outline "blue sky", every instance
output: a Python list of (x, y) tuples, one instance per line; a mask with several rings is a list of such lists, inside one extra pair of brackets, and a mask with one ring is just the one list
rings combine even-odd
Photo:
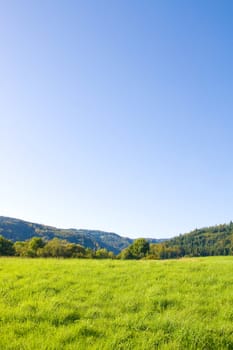
[(233, 1), (173, 0), (139, 1), (135, 0), (75, 1), (16, 1), (9, 0), (0, 2), (0, 215), (11, 216), (61, 227), (92, 228), (112, 231), (129, 236), (169, 237), (199, 227), (227, 222), (233, 219), (233, 136)]

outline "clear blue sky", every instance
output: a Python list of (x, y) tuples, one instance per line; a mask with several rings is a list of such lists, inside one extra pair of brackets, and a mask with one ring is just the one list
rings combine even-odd
[(0, 215), (11, 216), (61, 227), (89, 228), (107, 230), (130, 236), (170, 237), (198, 227), (227, 222), (233, 218), (233, 0), (108, 0), (102, 1), (10, 0), (0, 2)]

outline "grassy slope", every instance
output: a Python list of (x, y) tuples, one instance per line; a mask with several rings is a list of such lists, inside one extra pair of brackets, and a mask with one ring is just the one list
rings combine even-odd
[(128, 261), (60, 260), (0, 258), (0, 349), (40, 350), (65, 349), (85, 350), (90, 349), (123, 349), (173, 349), (233, 349), (233, 257), (212, 257), (167, 261)]

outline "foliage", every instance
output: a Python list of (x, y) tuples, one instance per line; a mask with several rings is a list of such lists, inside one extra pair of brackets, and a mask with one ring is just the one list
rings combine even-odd
[(143, 258), (148, 254), (150, 246), (148, 241), (147, 240), (143, 238), (138, 238), (140, 239), (137, 239), (128, 247), (121, 252), (119, 256), (122, 259), (139, 259)]
[(100, 249), (95, 252), (95, 257), (100, 259), (113, 258), (114, 258), (114, 256), (112, 252), (109, 252), (105, 249)]
[(0, 236), (0, 256), (11, 256), (15, 254), (14, 245), (13, 247), (13, 242), (7, 239), (2, 236)]
[(82, 246), (78, 244), (68, 242), (68, 241), (55, 238), (46, 242), (42, 238), (34, 237), (27, 241), (21, 242), (19, 241), (14, 244), (14, 246), (12, 241), (11, 243), (14, 247), (14, 251), (16, 256), (27, 257), (37, 257), (72, 258), (108, 258), (112, 259), (116, 257), (113, 252), (110, 252), (105, 249), (100, 249), (96, 251), (92, 250), (89, 248), (86, 249)]
[(177, 237), (171, 239), (159, 244), (151, 244), (150, 249), (149, 258), (154, 258), (165, 259), (182, 257), (187, 256), (197, 256), (206, 256), (229, 255), (233, 255), (233, 224), (231, 221), (229, 224), (225, 224), (207, 228), (197, 229), (187, 234), (181, 235)]

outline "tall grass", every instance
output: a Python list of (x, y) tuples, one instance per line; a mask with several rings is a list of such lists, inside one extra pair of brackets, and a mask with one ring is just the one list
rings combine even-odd
[(22, 350), (99, 349), (125, 350), (130, 349), (196, 349), (210, 350), (219, 349), (233, 349), (233, 257), (217, 257), (213, 258), (201, 258), (166, 261), (117, 261), (34, 259), (0, 258), (0, 349)]

